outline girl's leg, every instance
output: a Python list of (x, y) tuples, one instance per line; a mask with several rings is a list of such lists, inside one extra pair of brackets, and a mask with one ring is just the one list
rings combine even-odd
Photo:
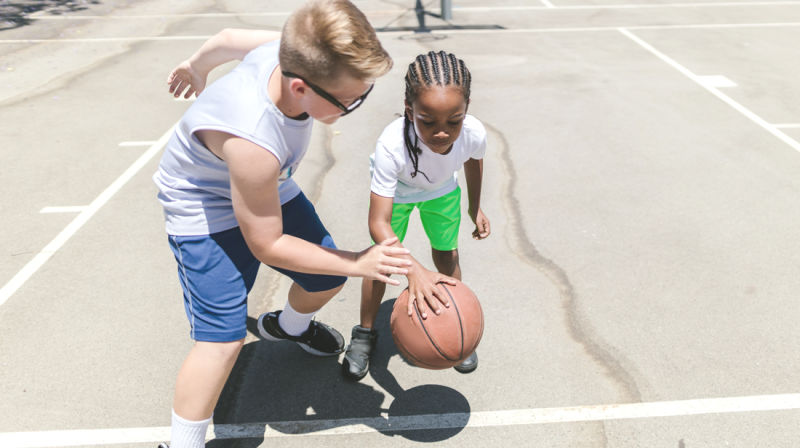
[(370, 356), (375, 344), (378, 333), (374, 328), (375, 322), (385, 290), (384, 282), (362, 279), (361, 320), (360, 325), (353, 327), (351, 334), (351, 339), (342, 362), (342, 373), (344, 377), (354, 381), (359, 381), (368, 374), (370, 362)]
[[(439, 251), (432, 248), (432, 257), (435, 265), (438, 271), (443, 274), (448, 275), (460, 281), (462, 280), (458, 251), (457, 249), (450, 251)], [(474, 353), (460, 364), (454, 367), (459, 373), (469, 373), (477, 369), (478, 363), (477, 353)]]
[(362, 284), (361, 293), (360, 326), (369, 329), (373, 329), (375, 322), (386, 288), (386, 284), (380, 281), (375, 281), (363, 279)]
[(462, 280), (459, 258), (458, 249), (454, 249), (449, 251), (440, 251), (432, 248), (432, 257), (434, 264), (438, 271), (438, 272), (452, 277), (458, 280)]

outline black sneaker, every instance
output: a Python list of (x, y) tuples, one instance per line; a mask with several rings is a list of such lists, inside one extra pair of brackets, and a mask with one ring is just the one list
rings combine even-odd
[(157, 448), (170, 448), (168, 444), (166, 443), (160, 443)]
[(478, 365), (478, 357), (476, 352), (471, 355), (461, 363), (453, 367), (457, 371), (461, 373), (470, 373), (477, 369)]
[(375, 345), (378, 334), (377, 330), (365, 328), (357, 325), (353, 327), (351, 335), (351, 341), (346, 350), (342, 365), (342, 373), (344, 377), (351, 380), (358, 381), (365, 377), (369, 369), (369, 357)]
[(339, 355), (344, 349), (344, 340), (342, 335), (336, 330), (329, 326), (313, 320), (310, 322), (309, 327), (305, 332), (298, 336), (291, 336), (285, 333), (281, 328), (279, 324), (279, 316), (282, 311), (278, 311), (262, 314), (258, 320), (258, 329), (261, 336), (266, 339), (272, 341), (276, 341), (287, 340), (295, 342), (308, 352), (317, 356), (332, 356)]

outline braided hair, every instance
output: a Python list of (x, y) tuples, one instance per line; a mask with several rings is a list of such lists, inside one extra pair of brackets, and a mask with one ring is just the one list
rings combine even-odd
[[(405, 77), (405, 100), (409, 105), (418, 99), (420, 91), (436, 85), (453, 87), (462, 90), (465, 101), (469, 101), (471, 80), (471, 75), (464, 62), (455, 56), (444, 51), (436, 52), (431, 51), (427, 54), (420, 54), (410, 66)], [(427, 176), (424, 172), (419, 171), (419, 157), (422, 151), (419, 147), (419, 139), (408, 113), (404, 113), (404, 134), (405, 146), (413, 165), (415, 171), (410, 174), (413, 179), (419, 172), (430, 182)], [(413, 143), (411, 136), (413, 131)]]

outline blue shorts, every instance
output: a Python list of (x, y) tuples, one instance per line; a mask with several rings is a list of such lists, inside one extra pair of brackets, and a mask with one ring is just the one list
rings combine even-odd
[[(247, 296), (255, 281), (260, 264), (248, 247), (240, 230), (236, 228), (209, 235), (189, 236), (169, 236), (169, 242), (178, 264), (178, 273), (183, 291), (185, 310), (191, 326), (191, 338), (197, 341), (218, 342), (229, 342), (242, 339), (246, 336)], [(321, 222), (312, 205), (302, 193), (282, 206), (283, 233), (329, 248), (336, 248), (331, 237)], [(306, 291), (311, 292), (327, 291), (343, 285), (347, 277), (300, 273), (270, 266), (275, 270), (287, 275)]]

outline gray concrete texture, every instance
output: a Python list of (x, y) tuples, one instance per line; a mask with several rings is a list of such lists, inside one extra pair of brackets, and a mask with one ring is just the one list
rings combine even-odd
[[(572, 31), (414, 34), (381, 34), (396, 64), (359, 111), (329, 127), (316, 122), (312, 144), (297, 176), (340, 248), (359, 250), (370, 244), (366, 224), (369, 184), (368, 158), (381, 131), (402, 110), (403, 78), (408, 63), (419, 53), (444, 49), (466, 61), (474, 77), (470, 110), (490, 130), (482, 205), (494, 228), (489, 240), (476, 242), (466, 213), (459, 237), (464, 280), (482, 300), (486, 323), (478, 370), (471, 375), (415, 369), (401, 360), (387, 330), (392, 301), (402, 288), (390, 288), (378, 319), (382, 334), (371, 375), (356, 385), (340, 379), (340, 360), (311, 357), (293, 344), (260, 341), (253, 322), (262, 312), (283, 308), (289, 281), (264, 267), (250, 298), (247, 342), (215, 413), (217, 424), (508, 410), (797, 393), (800, 352), (798, 327), (800, 154), (622, 34), (613, 27), (800, 22), (800, 4), (678, 7), (574, 8), (593, 5), (580, 0), (554, 1), (555, 9), (469, 11), (470, 7), (544, 6), (530, 1), (455, 1), (453, 24), (500, 25), (510, 30), (568, 28)], [(301, 2), (253, 1), (104, 1), (64, 15), (101, 17), (42, 20), (0, 33), (0, 192), (0, 286), (4, 285), (77, 215), (38, 213), (45, 206), (87, 205), (144, 152), (144, 147), (118, 147), (120, 141), (157, 141), (192, 103), (175, 101), (166, 92), (165, 75), (201, 45), (203, 39), (84, 42), (7, 43), (19, 39), (210, 36), (226, 27), (279, 29), (287, 15), (248, 15), (243, 13), (288, 12)], [(0, 308), (0, 432), (168, 426), (175, 376), (191, 345), (176, 271), (151, 177), (159, 162), (156, 156)], [(796, 447), (798, 410), (521, 426), (216, 441), (208, 446), (408, 446), (431, 442), (439, 446), (635, 447)], [(723, 92), (770, 123), (800, 123), (798, 26), (773, 27), (632, 29), (639, 37), (697, 75), (724, 75), (739, 85)], [(352, 278), (318, 317), (347, 335), (358, 320), (360, 280)], [(411, 1), (357, 1), (375, 26), (414, 26)], [(429, 247), (420, 224), (413, 219), (406, 246), (430, 269)], [(215, 79), (233, 67), (232, 63), (213, 73)], [(786, 134), (800, 139), (800, 130), (785, 129)]]

